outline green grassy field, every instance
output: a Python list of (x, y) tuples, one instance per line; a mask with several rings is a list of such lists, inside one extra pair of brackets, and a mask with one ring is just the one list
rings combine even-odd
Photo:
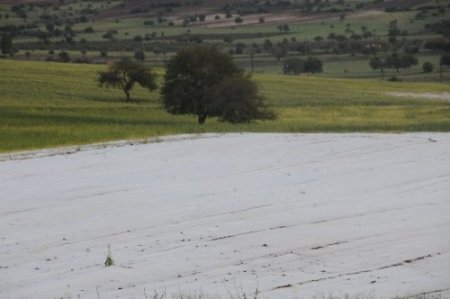
[[(173, 134), (215, 132), (395, 132), (418, 131), (450, 131), (450, 102), (425, 99), (412, 99), (388, 96), (387, 92), (450, 92), (450, 85), (435, 83), (399, 83), (358, 79), (337, 79), (309, 76), (289, 76), (273, 74), (255, 74), (254, 78), (260, 86), (269, 106), (279, 115), (277, 121), (256, 121), (248, 124), (234, 125), (210, 119), (202, 126), (198, 125), (194, 116), (174, 116), (166, 113), (161, 106), (158, 92), (151, 93), (138, 87), (132, 91), (133, 103), (124, 103), (121, 90), (99, 88), (96, 82), (97, 71), (106, 69), (104, 65), (86, 65), (0, 60), (0, 73), (5, 74), (0, 77), (0, 152), (4, 152), (70, 145), (74, 145), (123, 139), (134, 139)], [(161, 80), (163, 70), (159, 70)]]

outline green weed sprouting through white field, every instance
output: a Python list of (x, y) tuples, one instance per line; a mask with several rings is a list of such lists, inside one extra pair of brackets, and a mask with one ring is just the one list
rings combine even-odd
[(115, 264), (113, 259), (112, 257), (110, 244), (108, 244), (108, 253), (104, 264), (105, 264), (106, 267), (113, 266)]

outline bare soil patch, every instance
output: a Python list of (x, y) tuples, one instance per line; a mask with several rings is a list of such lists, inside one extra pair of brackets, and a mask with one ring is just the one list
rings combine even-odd
[(434, 100), (443, 100), (450, 101), (450, 93), (445, 92), (439, 93), (426, 92), (422, 93), (406, 92), (389, 92), (386, 94), (393, 96), (403, 97), (418, 98), (424, 98)]

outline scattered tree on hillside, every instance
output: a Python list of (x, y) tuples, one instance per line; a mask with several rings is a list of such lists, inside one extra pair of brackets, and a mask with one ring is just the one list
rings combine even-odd
[(201, 45), (182, 49), (168, 61), (164, 85), (161, 92), (163, 104), (168, 112), (174, 114), (192, 114), (197, 115), (199, 124), (203, 124), (207, 117), (218, 117), (222, 120), (234, 123), (248, 121), (252, 119), (273, 118), (272, 114), (265, 109), (257, 87), (234, 62), (229, 54), (223, 53), (216, 47), (205, 45)]
[(283, 70), (284, 74), (290, 74), (311, 73), (318, 73), (323, 71), (323, 67), (322, 62), (317, 58), (313, 57), (309, 57), (305, 60), (300, 58), (290, 58), (284, 61)]
[(386, 67), (386, 62), (384, 58), (382, 58), (375, 56), (376, 57), (372, 57), (369, 62), (370, 67), (375, 70), (379, 69), (380, 71), (381, 77), (383, 80), (384, 76), (384, 70)]
[(305, 62), (304, 66), (304, 70), (305, 72), (316, 73), (320, 73), (323, 71), (323, 67), (322, 63), (318, 58), (314, 57), (308, 57), (308, 58)]
[(424, 73), (429, 73), (433, 71), (434, 67), (432, 63), (430, 62), (425, 62), (424, 64), (423, 62), (422, 68)]
[(1, 37), (1, 51), (4, 55), (11, 54), (12, 54), (12, 39), (11, 34), (7, 33), (3, 33)]
[(418, 62), (417, 58), (411, 55), (406, 54), (404, 55), (400, 55), (395, 53), (385, 59), (386, 68), (394, 68), (398, 73), (400, 68), (409, 68), (414, 65), (417, 65)]
[(283, 73), (286, 74), (294, 74), (296, 75), (302, 73), (304, 69), (304, 60), (300, 58), (289, 58), (284, 61), (283, 68)]
[(133, 87), (137, 83), (144, 88), (146, 88), (151, 91), (155, 90), (157, 87), (156, 82), (156, 74), (150, 69), (139, 63), (135, 62), (128, 58), (122, 58), (121, 60), (113, 62), (109, 66), (108, 72), (99, 72), (98, 82), (101, 87), (112, 87), (121, 89), (125, 93), (127, 102), (131, 100), (130, 92)]
[(446, 66), (450, 66), (450, 54), (443, 54), (442, 56), (441, 54), (440, 61), (440, 65)]
[(135, 49), (134, 52), (134, 57), (136, 60), (143, 61), (145, 60), (145, 54), (143, 50), (141, 49)]
[(443, 77), (443, 67), (446, 66), (450, 66), (450, 54), (442, 54), (440, 58), (440, 74), (441, 80)]
[(70, 62), (70, 57), (69, 53), (65, 51), (61, 51), (58, 55), (59, 61), (64, 62)]

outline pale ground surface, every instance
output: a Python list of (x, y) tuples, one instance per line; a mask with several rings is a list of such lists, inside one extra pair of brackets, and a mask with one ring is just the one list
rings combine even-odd
[[(262, 293), (259, 298), (307, 298), (319, 294), (363, 293), (386, 298), (396, 295), (427, 293), (450, 295), (450, 134), (416, 133), (412, 134), (250, 134), (204, 135), (199, 138), (171, 139), (165, 142), (90, 149), (66, 155), (44, 156), (58, 151), (41, 152), (36, 156), (4, 156), (0, 166), (0, 298), (97, 298), (97, 290), (102, 298), (144, 298), (144, 287), (149, 293), (154, 289), (171, 294), (178, 291), (193, 292), (201, 290), (214, 294), (235, 293), (235, 285), (241, 285), (248, 294), (258, 285)], [(115, 267), (103, 266), (110, 243)]]
[(425, 99), (444, 100), (450, 100), (450, 93), (444, 92), (438, 93), (426, 92), (422, 93), (406, 92), (388, 92), (387, 94), (389, 95), (403, 97), (420, 98)]

